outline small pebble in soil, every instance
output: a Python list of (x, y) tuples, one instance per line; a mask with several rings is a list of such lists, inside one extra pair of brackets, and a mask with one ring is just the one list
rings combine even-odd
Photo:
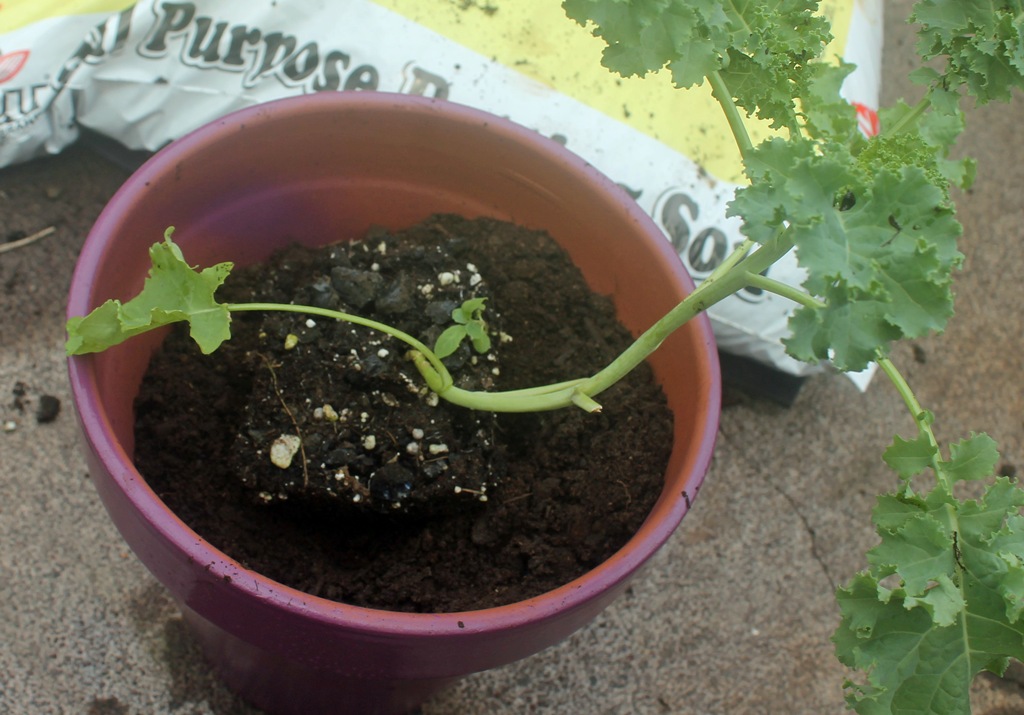
[(299, 450), (301, 446), (301, 441), (299, 437), (293, 434), (281, 434), (272, 444), (270, 450), (270, 461), (276, 466), (282, 469), (287, 469), (291, 464), (295, 455)]

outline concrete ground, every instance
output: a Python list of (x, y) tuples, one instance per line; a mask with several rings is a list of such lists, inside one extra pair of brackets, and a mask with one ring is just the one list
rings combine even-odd
[[(895, 484), (879, 457), (894, 433), (913, 430), (900, 400), (882, 378), (861, 394), (840, 375), (810, 378), (790, 409), (745, 394), (733, 394), (723, 416), (716, 460), (692, 515), (625, 596), (590, 626), (560, 645), (523, 662), (470, 678), (423, 707), (426, 715), (600, 714), (655, 715), (786, 713), (795, 715), (843, 712), (842, 672), (828, 640), (838, 618), (831, 591), (864, 565), (864, 551), (875, 542), (868, 518), (876, 495)], [(58, 156), (0, 170), (0, 238), (55, 226), (55, 233), (27, 247), (0, 254), (0, 423), (11, 423), (0, 438), (0, 713), (24, 714), (143, 715), (170, 713), (233, 715), (254, 713), (212, 677), (163, 589), (130, 554), (101, 507), (79, 454), (62, 353), (64, 300), (76, 254), (92, 222), (127, 173), (80, 146)], [(964, 150), (979, 161), (979, 181), (961, 200), (966, 262), (956, 284), (960, 307), (945, 335), (899, 346), (894, 355), (924, 405), (938, 413), (937, 432), (952, 441), (972, 431), (988, 431), (1003, 447), (1004, 470), (1024, 472), (1024, 201), (1024, 133), (1020, 98), (1012, 105), (971, 110)], [(975, 714), (1024, 713), (1024, 679), (1017, 668), (1005, 682), (983, 677), (977, 681)], [(912, 41), (905, 29), (889, 22), (885, 54), (886, 95), (903, 94)], [(37, 423), (44, 394), (60, 399), (62, 409), (53, 422)], [(898, 16), (910, 3), (888, 2)]]

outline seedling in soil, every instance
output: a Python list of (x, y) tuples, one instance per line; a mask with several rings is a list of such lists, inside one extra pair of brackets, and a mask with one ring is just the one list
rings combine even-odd
[(486, 298), (474, 298), (466, 301), (459, 307), (452, 310), (452, 319), (455, 324), (449, 327), (438, 337), (434, 347), (434, 353), (437, 357), (442, 359), (454, 353), (467, 338), (479, 354), (485, 354), (491, 349), (491, 341), (487, 331), (487, 325), (482, 316), (485, 306)]
[[(1003, 673), (1011, 658), (1024, 659), (1024, 490), (1013, 478), (993, 476), (1000, 457), (992, 439), (980, 433), (942, 449), (932, 429), (933, 416), (922, 407), (888, 355), (893, 341), (941, 331), (953, 312), (952, 275), (963, 259), (956, 245), (961, 232), (950, 196), (950, 186), (969, 186), (974, 164), (948, 158), (963, 125), (962, 94), (979, 103), (1007, 99), (1024, 84), (1024, 11), (1019, 0), (968, 4), (958, 0), (919, 0), (910, 19), (920, 24), (918, 50), (928, 63), (912, 75), (923, 88), (923, 98), (913, 105), (901, 102), (881, 111), (883, 131), (870, 139), (860, 134), (855, 113), (838, 92), (851, 66), (819, 61), (831, 34), (814, 0), (756, 3), (680, 0), (564, 0), (566, 14), (608, 42), (603, 64), (626, 77), (667, 68), (682, 90), (708, 82), (727, 119), (750, 185), (738, 191), (728, 213), (741, 218), (746, 239), (698, 288), (599, 373), (561, 383), (507, 392), (473, 392), (457, 388), (441, 359), (468, 337), (478, 351), (488, 342), (480, 304), (465, 302), (434, 350), (390, 326), (336, 311), (294, 305), (218, 304), (213, 296), (231, 265), (192, 271), (168, 235), (151, 249), (153, 269), (142, 293), (123, 305), (112, 301), (68, 323), (70, 355), (102, 350), (146, 330), (184, 319), (204, 353), (228, 338), (231, 312), (281, 309), (366, 325), (401, 340), (430, 389), (452, 403), (484, 411), (540, 411), (576, 405), (593, 412), (601, 408), (595, 398), (650, 355), (670, 333), (725, 297), (751, 287), (789, 298), (797, 304), (786, 349), (794, 357), (856, 371), (875, 361), (903, 398), (917, 431), (910, 439), (897, 437), (883, 457), (900, 478), (898, 491), (881, 496), (873, 518), (881, 542), (867, 554), (870, 567), (837, 592), (843, 618), (834, 636), (838, 658), (861, 675), (846, 685), (850, 707), (861, 713), (969, 713), (969, 685), (980, 670)], [(794, 249), (808, 276), (800, 289), (765, 276), (767, 269)], [(747, 130), (745, 116), (766, 121), (777, 133), (755, 146)], [(959, 484), (986, 481), (982, 498), (968, 501), (954, 496)]]

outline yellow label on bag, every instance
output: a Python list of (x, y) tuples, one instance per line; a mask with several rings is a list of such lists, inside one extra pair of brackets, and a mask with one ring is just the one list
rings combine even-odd
[(4, 0), (0, 5), (0, 34), (4, 34), (41, 20), (72, 15), (101, 14), (118, 12), (134, 4), (134, 0)]
[[(453, 0), (372, 0), (377, 3), (472, 50), (630, 126), (689, 157), (716, 178), (736, 182), (743, 182), (738, 152), (720, 108), (707, 84), (685, 93), (674, 90), (667, 70), (642, 78), (622, 78), (607, 71), (600, 62), (605, 43), (566, 17), (559, 0), (478, 0), (472, 3)], [(832, 23), (835, 40), (829, 50), (834, 54), (842, 55), (855, 0), (824, 0), (822, 10)], [(752, 121), (747, 124), (755, 143), (769, 134), (760, 122)]]

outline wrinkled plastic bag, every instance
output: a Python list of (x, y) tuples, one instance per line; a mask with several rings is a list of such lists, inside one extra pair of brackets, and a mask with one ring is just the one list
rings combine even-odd
[[(133, 149), (155, 150), (193, 129), (233, 110), (285, 96), (321, 91), (372, 90), (411, 93), (441, 98), (500, 114), (559, 141), (625, 187), (662, 228), (697, 282), (706, 277), (741, 239), (739, 219), (725, 217), (726, 206), (741, 181), (741, 166), (725, 121), (707, 89), (675, 92), (666, 76), (625, 80), (609, 74), (599, 64), (602, 43), (565, 18), (558, 0), (214, 0), (71, 1), (6, 0), (0, 8), (0, 167), (61, 150), (77, 138), (80, 127), (88, 127)], [(791, 359), (781, 345), (793, 304), (775, 295), (749, 288), (708, 311), (720, 348), (795, 376), (821, 369)], [(881, 57), (881, 0), (825, 0), (821, 7), (833, 23), (833, 53), (858, 66), (844, 86), (844, 94), (857, 108), (865, 134), (876, 133)], [(771, 268), (773, 278), (798, 286), (804, 276), (791, 255)], [(869, 371), (853, 379), (863, 387), (871, 377)]]

